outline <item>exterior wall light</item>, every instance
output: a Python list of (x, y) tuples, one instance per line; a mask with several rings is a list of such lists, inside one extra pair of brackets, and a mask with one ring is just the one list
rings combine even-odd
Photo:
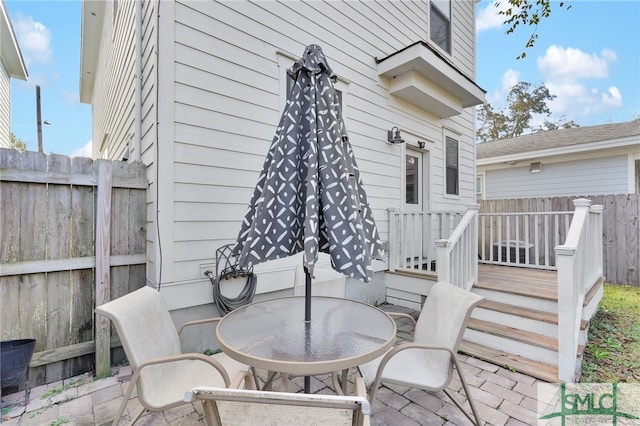
[(400, 131), (397, 126), (394, 126), (391, 130), (387, 131), (388, 137), (388, 142), (392, 144), (398, 144), (403, 143), (406, 141), (400, 136)]

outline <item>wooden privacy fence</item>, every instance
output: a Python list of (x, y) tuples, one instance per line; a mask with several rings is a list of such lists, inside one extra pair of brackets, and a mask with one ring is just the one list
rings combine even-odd
[[(640, 286), (640, 252), (639, 244), (640, 234), (640, 226), (639, 221), (640, 203), (638, 194), (549, 197), (522, 199), (483, 200), (480, 203), (480, 214), (536, 212), (534, 213), (565, 212), (573, 211), (573, 200), (579, 198), (586, 198), (591, 200), (593, 205), (602, 205), (604, 209), (602, 218), (603, 238), (604, 275), (607, 282)], [(546, 243), (555, 258), (555, 253), (553, 249), (557, 243), (564, 244), (568, 227), (564, 219), (557, 220), (549, 220), (548, 233), (544, 237), (552, 240)], [(544, 235), (541, 231), (538, 238), (539, 252), (543, 252), (545, 242), (540, 239)], [(523, 239), (525, 234), (521, 232), (517, 238)], [(515, 238), (515, 231), (511, 231), (510, 238)], [(528, 234), (534, 239), (534, 230)], [(501, 235), (506, 236), (506, 228)], [(490, 247), (484, 248), (489, 253)], [(545, 263), (540, 261), (540, 266)]]
[[(0, 221), (2, 231), (0, 253), (0, 340), (36, 338), (36, 346), (31, 365), (30, 380), (33, 385), (53, 382), (95, 369), (99, 372), (109, 371), (109, 350), (117, 341), (111, 339), (108, 320), (101, 318), (94, 322), (94, 307), (145, 285), (146, 279), (146, 183), (144, 164), (75, 158), (31, 152), (21, 153), (14, 150), (0, 149)], [(99, 360), (105, 358), (104, 365), (94, 365), (94, 355), (97, 351)]]

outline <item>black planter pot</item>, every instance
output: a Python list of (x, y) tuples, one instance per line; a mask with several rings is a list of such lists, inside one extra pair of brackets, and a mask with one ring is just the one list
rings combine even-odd
[(24, 384), (25, 396), (25, 404), (28, 400), (29, 394), (29, 366), (34, 350), (36, 341), (33, 339), (20, 339), (16, 340), (4, 341), (0, 342), (1, 348), (0, 354), (1, 372), (0, 378), (2, 390), (9, 387), (19, 387)]

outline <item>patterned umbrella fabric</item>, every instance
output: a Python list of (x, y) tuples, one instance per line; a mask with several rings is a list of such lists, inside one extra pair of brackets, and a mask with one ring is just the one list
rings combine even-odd
[(369, 282), (373, 276), (372, 259), (383, 259), (383, 249), (343, 121), (338, 96), (334, 86), (336, 78), (319, 46), (310, 44), (288, 73), (295, 82), (288, 99), (240, 231), (234, 251), (239, 254), (239, 266), (246, 266), (293, 255), (304, 250), (304, 265), (312, 275), (319, 252), (329, 253), (333, 268), (347, 276)]

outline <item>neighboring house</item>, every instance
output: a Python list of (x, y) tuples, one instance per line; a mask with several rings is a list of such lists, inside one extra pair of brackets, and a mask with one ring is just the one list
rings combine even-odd
[(606, 195), (640, 193), (640, 119), (636, 121), (547, 131), (477, 145), (477, 198), (481, 200), (561, 196)]
[(10, 148), (11, 120), (11, 88), (10, 79), (14, 78), (22, 80), (27, 80), (28, 76), (26, 66), (23, 58), (9, 17), (5, 6), (4, 1), (0, 1), (0, 147)]
[[(147, 282), (159, 286), (175, 316), (182, 309), (211, 304), (211, 285), (203, 273), (213, 267), (215, 249), (235, 240), (285, 103), (287, 88), (286, 70), (301, 56), (307, 44), (320, 44), (337, 76), (345, 122), (382, 239), (389, 240), (389, 209), (462, 211), (475, 200), (475, 175), (474, 106), (483, 103), (485, 93), (475, 82), (475, 1), (370, 2), (301, 1), (283, 2), (210, 1), (83, 1), (80, 100), (93, 106), (93, 157), (142, 162), (149, 168)], [(295, 258), (259, 265), (258, 293), (287, 292), (294, 286), (301, 259)], [(373, 284), (347, 283), (347, 296), (361, 300), (384, 300), (387, 262), (379, 262)], [(405, 143), (392, 144), (387, 141), (387, 131), (397, 126)]]

